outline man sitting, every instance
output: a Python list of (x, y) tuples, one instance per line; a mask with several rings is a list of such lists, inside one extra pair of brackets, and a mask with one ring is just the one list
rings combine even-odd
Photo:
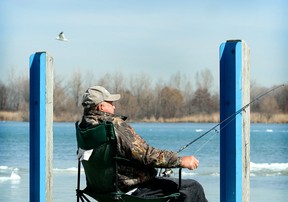
[[(157, 149), (147, 144), (135, 131), (130, 125), (125, 122), (126, 117), (120, 116), (114, 114), (115, 107), (112, 103), (120, 99), (120, 94), (110, 94), (103, 86), (94, 86), (87, 89), (83, 96), (82, 106), (84, 107), (84, 113), (79, 127), (83, 129), (92, 127), (104, 121), (109, 121), (113, 123), (117, 141), (117, 154), (136, 163), (137, 164), (128, 164), (121, 162), (117, 164), (119, 187), (123, 192), (130, 192), (131, 195), (149, 198), (149, 197), (162, 196), (177, 192), (179, 182), (176, 178), (157, 177), (157, 172), (156, 168), (164, 167), (165, 168), (187, 168), (190, 170), (196, 169), (200, 162), (193, 156), (187, 156), (179, 157), (177, 152)], [(182, 201), (204, 202), (207, 201), (202, 186), (197, 181), (190, 179), (182, 179), (180, 191)], [(79, 157), (87, 156), (86, 151), (80, 149), (78, 152)]]

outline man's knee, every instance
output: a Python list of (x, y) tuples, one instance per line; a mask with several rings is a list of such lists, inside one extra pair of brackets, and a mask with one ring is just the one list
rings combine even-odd
[(189, 201), (202, 202), (206, 202), (207, 200), (205, 196), (204, 190), (202, 186), (198, 181), (191, 179), (184, 179), (183, 181), (182, 179), (181, 189), (180, 187), (180, 192), (183, 196), (185, 199), (182, 201)]

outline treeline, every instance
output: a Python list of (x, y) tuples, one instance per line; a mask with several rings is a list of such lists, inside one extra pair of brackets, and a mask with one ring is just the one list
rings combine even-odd
[[(54, 76), (54, 121), (75, 121), (81, 119), (82, 111), (81, 103), (82, 95), (87, 88), (94, 85), (101, 85), (113, 93), (120, 93), (122, 97), (120, 101), (116, 103), (117, 113), (128, 116), (129, 120), (136, 121), (147, 119), (154, 119), (154, 120), (185, 117), (197, 114), (210, 114), (219, 112), (219, 89), (215, 89), (214, 80), (210, 70), (206, 69), (197, 73), (191, 78), (184, 74), (178, 72), (170, 76), (167, 80), (159, 79), (155, 81), (148, 75), (142, 74), (126, 76), (120, 72), (110, 73), (100, 76), (89, 73), (85, 75), (80, 72), (76, 72), (69, 78), (57, 75)], [(0, 80), (0, 111), (20, 111), (22, 120), (29, 121), (29, 80), (28, 76), (11, 74), (6, 82)], [(251, 107), (251, 112), (262, 113), (268, 120), (275, 113), (288, 113), (288, 87), (285, 86), (277, 91), (269, 94), (264, 97), (258, 102), (254, 103)], [(251, 84), (251, 101), (260, 94), (265, 92), (270, 89), (259, 86), (253, 81)]]

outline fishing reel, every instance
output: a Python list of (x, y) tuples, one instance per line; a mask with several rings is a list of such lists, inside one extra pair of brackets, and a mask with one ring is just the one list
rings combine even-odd
[(162, 169), (160, 171), (160, 176), (163, 177), (169, 177), (173, 174), (173, 170), (169, 168), (164, 168), (166, 169), (162, 172), (161, 173)]

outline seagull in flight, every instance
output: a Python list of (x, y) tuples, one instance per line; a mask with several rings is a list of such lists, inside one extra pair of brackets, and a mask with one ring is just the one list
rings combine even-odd
[(67, 37), (66, 39), (64, 33), (65, 32), (60, 32), (56, 39), (60, 41), (68, 41)]

